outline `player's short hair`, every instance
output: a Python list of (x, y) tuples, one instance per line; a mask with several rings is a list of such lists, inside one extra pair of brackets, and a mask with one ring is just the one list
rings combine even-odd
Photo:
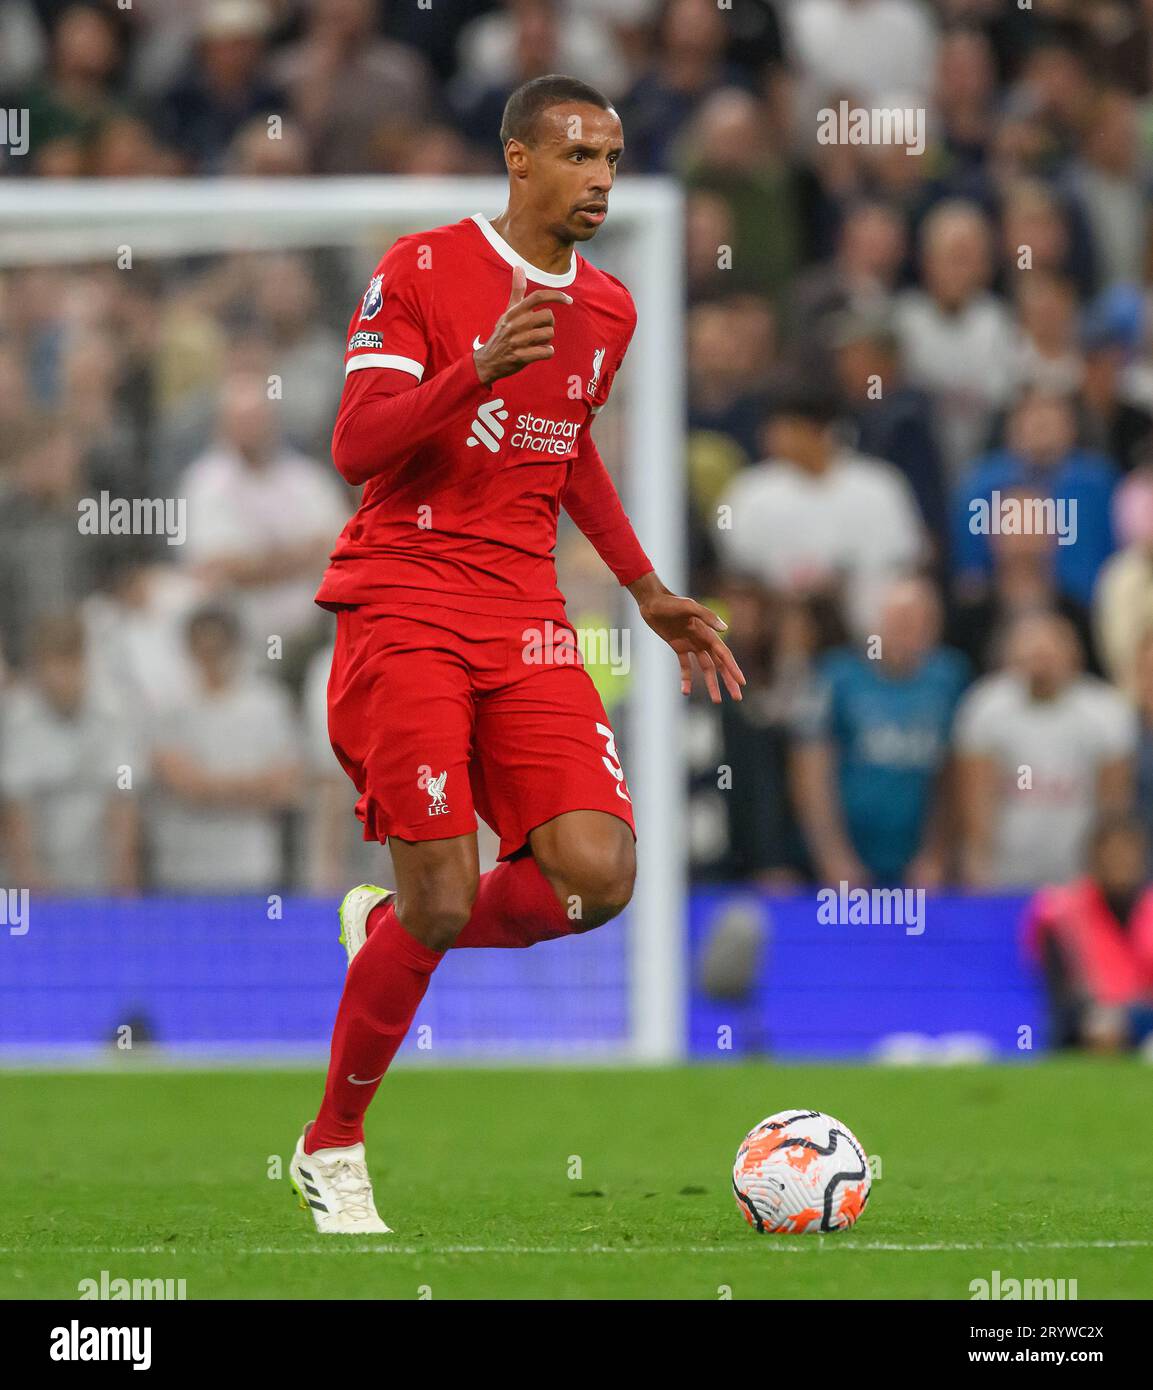
[(512, 93), (505, 106), (500, 129), (500, 140), (503, 148), (511, 138), (530, 146), (534, 140), (537, 121), (542, 112), (552, 106), (565, 102), (589, 104), (604, 110), (613, 110), (612, 103), (604, 94), (581, 80), (562, 74), (549, 74), (525, 82)]

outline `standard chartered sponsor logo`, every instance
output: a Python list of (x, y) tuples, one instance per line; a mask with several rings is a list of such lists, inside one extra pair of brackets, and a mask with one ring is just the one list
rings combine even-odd
[(511, 436), (510, 443), (512, 447), (540, 453), (546, 453), (564, 456), (570, 452), (579, 430), (578, 422), (571, 420), (560, 420), (523, 413), (515, 419), (516, 432)]
[(508, 411), (502, 409), (504, 402), (502, 398), (483, 403), (479, 408), (477, 416), (472, 420), (470, 437), (465, 441), (469, 447), (474, 447), (479, 443), (494, 453), (498, 452), (504, 432), (503, 420), (507, 419)]
[[(536, 416), (528, 411), (517, 416), (514, 423), (514, 432), (508, 440), (512, 448), (528, 452), (566, 457), (571, 453), (580, 428), (579, 421)], [(503, 409), (504, 400), (499, 398), (481, 405), (470, 427), (470, 434), (466, 442), (469, 447), (475, 447), (479, 443), (494, 454), (498, 452), (505, 435), (504, 421), (508, 416), (508, 411)]]

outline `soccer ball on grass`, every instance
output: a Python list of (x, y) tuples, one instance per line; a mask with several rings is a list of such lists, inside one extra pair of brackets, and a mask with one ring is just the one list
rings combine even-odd
[(754, 1127), (741, 1143), (733, 1168), (733, 1185), (736, 1202), (746, 1220), (761, 1234), (802, 1234), (841, 1231), (853, 1226), (863, 1211), (871, 1190), (871, 1171), (864, 1150), (848, 1128), (829, 1115), (811, 1110), (787, 1110), (771, 1115)]

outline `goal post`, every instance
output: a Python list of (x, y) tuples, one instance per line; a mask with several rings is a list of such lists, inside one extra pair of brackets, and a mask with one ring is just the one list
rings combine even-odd
[[(351, 179), (7, 181), (0, 205), (0, 268), (120, 265), (126, 253), (134, 260), (325, 247), (365, 247), (374, 233), (386, 228), (436, 226), (482, 210), (492, 217), (506, 204), (507, 186), (504, 178), (381, 178)], [(683, 211), (680, 187), (669, 178), (627, 177), (614, 189), (605, 234), (580, 248), (592, 261), (611, 267), (628, 286), (636, 303), (639, 321), (615, 395), (623, 395), (623, 502), (660, 576), (673, 590), (683, 590), (685, 493), (683, 369)], [(632, 611), (629, 615), (631, 667), (625, 742), (638, 835), (638, 878), (628, 914), (629, 1041), (623, 1059), (657, 1064), (682, 1058), (686, 1048), (686, 827), (679, 674), (675, 657)]]

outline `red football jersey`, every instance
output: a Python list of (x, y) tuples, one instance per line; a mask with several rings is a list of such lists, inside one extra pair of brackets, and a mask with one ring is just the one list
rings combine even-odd
[(563, 289), (575, 302), (549, 304), (555, 318), (554, 356), (484, 387), (477, 381), (476, 401), (386, 472), (368, 479), (359, 509), (341, 535), (316, 600), (323, 604), (365, 604), (398, 599), (443, 603), (477, 613), (563, 619), (563, 598), (557, 586), (554, 551), (560, 501), (583, 432), (606, 399), (636, 326), (636, 307), (623, 284), (573, 251), (570, 269), (551, 275), (525, 262), (479, 213), (454, 224), (403, 237), (384, 255), (350, 324), (345, 373), (385, 368), (428, 381), (480, 347), (507, 306), (516, 264), (527, 274), (526, 295), (538, 288)]

